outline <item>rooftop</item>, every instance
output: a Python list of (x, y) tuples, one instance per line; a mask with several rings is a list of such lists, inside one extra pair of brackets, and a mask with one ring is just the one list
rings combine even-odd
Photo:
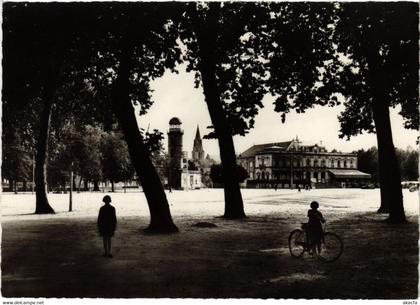
[(181, 120), (177, 117), (174, 117), (170, 119), (169, 124), (172, 125), (178, 125), (182, 124)]
[(293, 141), (287, 141), (285, 142), (281, 142), (262, 144), (254, 145), (242, 153), (241, 152), (240, 157), (252, 157), (256, 155), (258, 153), (266, 149), (285, 150), (289, 147), (292, 142)]
[(335, 176), (337, 178), (367, 178), (365, 179), (371, 178), (371, 175), (360, 171), (359, 170), (349, 169), (342, 169), (342, 170), (335, 169), (333, 170), (329, 170), (329, 172)]
[(322, 145), (322, 141), (320, 144), (302, 144), (298, 139), (294, 139), (290, 141), (261, 144), (254, 145), (240, 154), (239, 155), (240, 158), (249, 158), (259, 154), (272, 153), (294, 152), (298, 152), (306, 154), (324, 154), (343, 155), (354, 155), (354, 153), (344, 153), (333, 150), (330, 152)]

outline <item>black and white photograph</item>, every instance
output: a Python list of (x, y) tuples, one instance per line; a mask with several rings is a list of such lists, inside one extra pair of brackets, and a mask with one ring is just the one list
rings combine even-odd
[(388, 304), (417, 305), (419, 282), (419, 2), (214, 1), (46, 2), (3, 1), (2, 5), (1, 296), (2, 305), (83, 304), (123, 304), (137, 299), (136, 305), (146, 300), (235, 302), (277, 304), (289, 301), (316, 303), (326, 300), (382, 301)]

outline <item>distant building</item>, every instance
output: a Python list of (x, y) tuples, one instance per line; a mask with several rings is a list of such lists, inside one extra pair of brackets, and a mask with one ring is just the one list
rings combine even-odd
[(172, 188), (177, 189), (181, 189), (181, 183), (182, 163), (181, 165), (182, 157), (183, 131), (181, 128), (181, 122), (179, 118), (175, 117), (169, 121), (168, 142), (168, 156), (169, 160), (168, 179), (168, 185)]
[(371, 178), (371, 175), (357, 170), (357, 155), (353, 153), (343, 153), (334, 151), (328, 152), (322, 144), (304, 145), (297, 138), (290, 141), (254, 145), (238, 156), (238, 163), (248, 171), (249, 177), (246, 182), (246, 187), (267, 188), (273, 187), (284, 188), (292, 188), (309, 186), (312, 187), (357, 187)]
[(200, 171), (198, 169), (197, 171), (191, 170), (187, 170), (182, 172), (181, 177), (181, 188), (185, 190), (192, 189), (199, 189), (203, 187), (202, 180), (202, 175)]
[(209, 170), (206, 165), (210, 162), (210, 158), (204, 158), (204, 152), (198, 125), (197, 128), (192, 151), (192, 158), (188, 159), (188, 153), (182, 150), (183, 146), (183, 131), (181, 128), (181, 122), (179, 118), (174, 117), (169, 121), (168, 142), (168, 156), (169, 160), (168, 179), (168, 187), (175, 189), (197, 189), (203, 187), (203, 174), (206, 182)]
[(202, 161), (204, 158), (204, 152), (202, 144), (202, 140), (200, 134), (199, 128), (197, 125), (196, 135), (194, 141), (192, 153), (192, 160), (195, 161)]
[(183, 151), (182, 165), (181, 180), (181, 189), (187, 190), (190, 189), (198, 189), (202, 187), (202, 174), (198, 167), (195, 167), (195, 165), (192, 160), (191, 161), (188, 157), (188, 153), (185, 151)]

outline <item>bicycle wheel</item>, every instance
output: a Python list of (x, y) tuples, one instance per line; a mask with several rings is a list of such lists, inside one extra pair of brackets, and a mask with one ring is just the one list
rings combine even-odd
[(303, 231), (299, 229), (295, 229), (290, 233), (288, 241), (289, 245), (289, 249), (292, 256), (295, 257), (301, 257), (303, 254), (305, 250), (304, 249), (305, 240), (304, 239), (304, 233)]
[(323, 241), (321, 244), (320, 252), (316, 246), (316, 253), (318, 258), (323, 261), (327, 262), (331, 262), (337, 260), (341, 255), (343, 251), (343, 243), (341, 239), (337, 234), (333, 233), (325, 232), (327, 233), (324, 233)]

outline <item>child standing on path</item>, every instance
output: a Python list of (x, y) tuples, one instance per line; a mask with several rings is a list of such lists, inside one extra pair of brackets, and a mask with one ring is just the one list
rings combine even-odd
[(111, 200), (110, 196), (106, 195), (103, 199), (104, 205), (100, 208), (98, 218), (98, 229), (100, 234), (103, 238), (103, 244), (105, 252), (103, 256), (112, 258), (111, 249), (111, 238), (114, 234), (116, 228), (117, 222), (115, 208), (110, 205)]

